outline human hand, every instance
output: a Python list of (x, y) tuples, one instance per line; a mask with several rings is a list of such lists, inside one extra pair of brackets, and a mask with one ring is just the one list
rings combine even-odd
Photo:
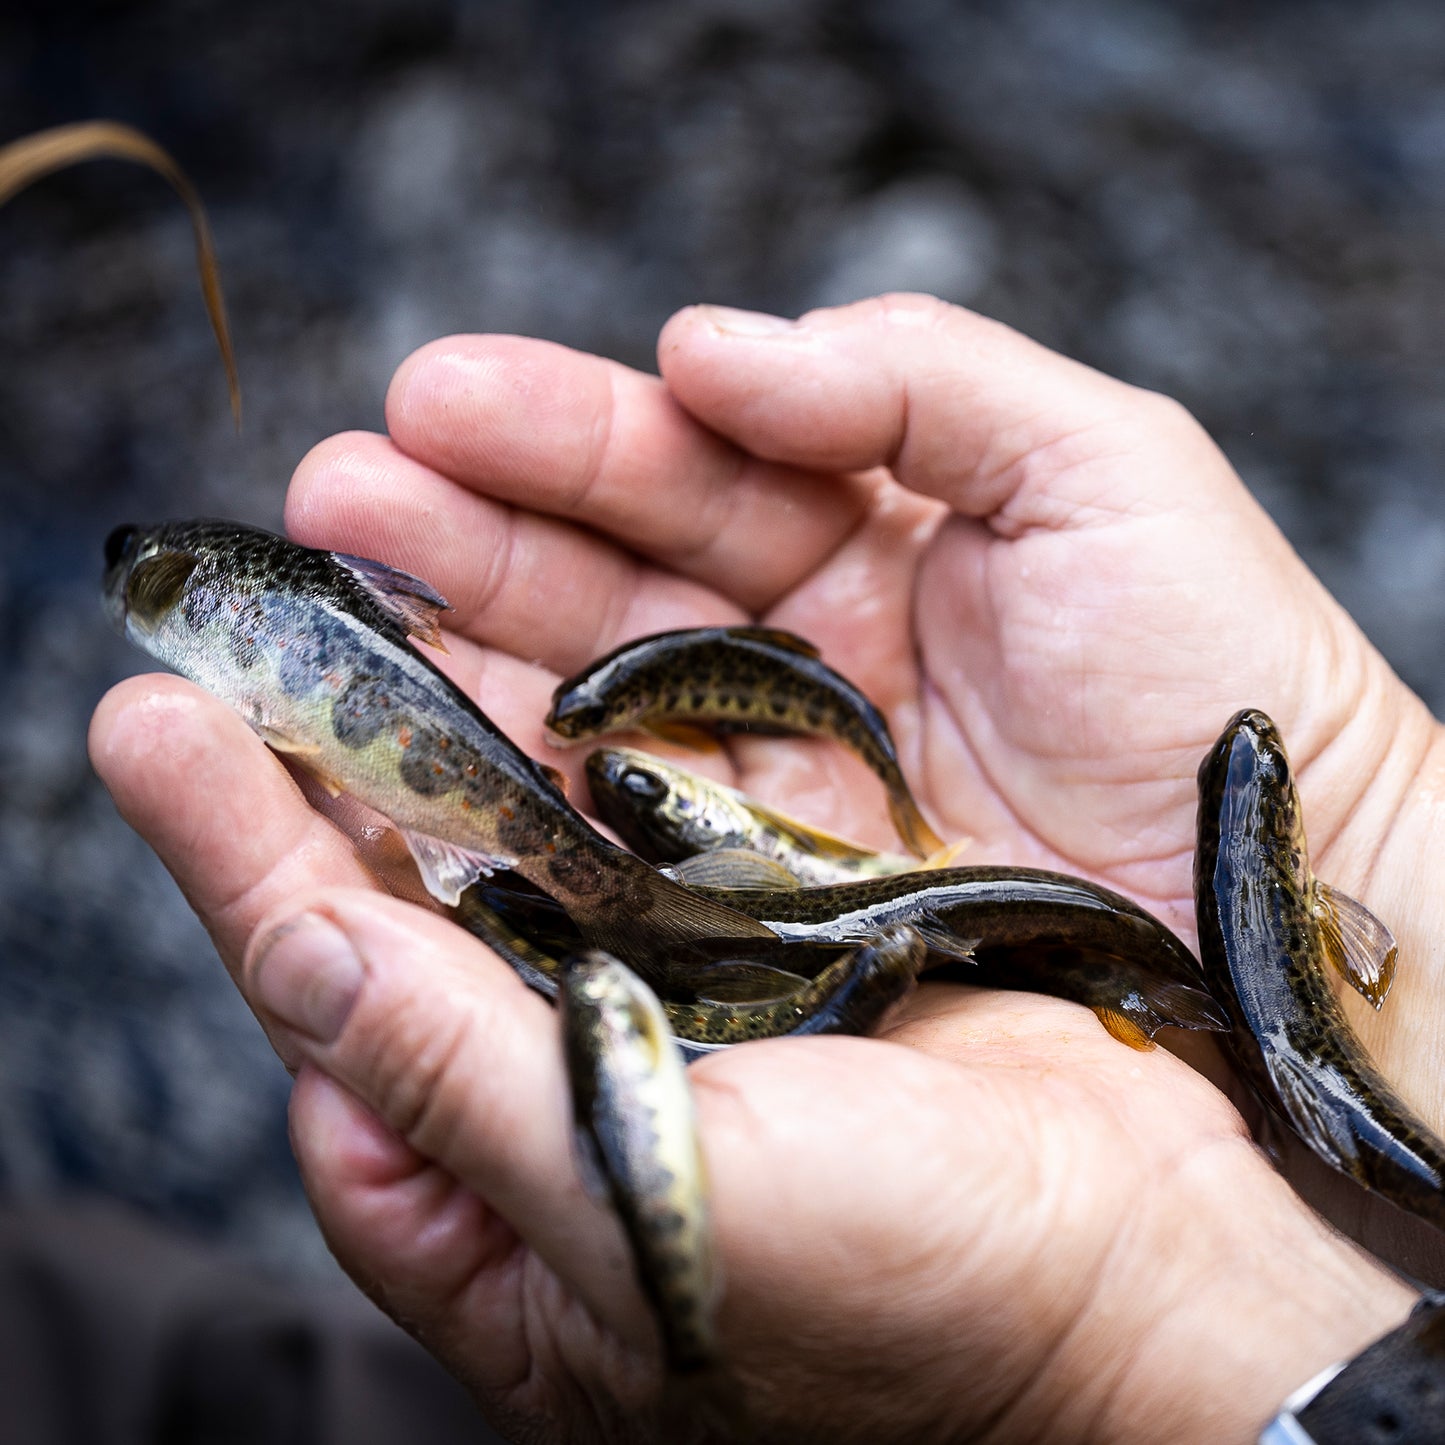
[[(1232, 710), (1249, 700), (1279, 719), (1301, 771), (1319, 872), (1375, 905), (1409, 944), (1387, 897), (1433, 725), (1308, 575), (1178, 408), (1076, 367), (979, 318), (909, 299), (845, 309), (755, 338), (731, 315), (685, 312), (663, 333), (663, 371), (674, 396), (741, 451), (700, 429), (653, 380), (540, 343), (498, 338), (438, 342), (403, 367), (388, 403), (393, 441), (349, 435), (317, 448), (298, 474), (288, 518), (299, 540), (383, 557), (433, 580), (458, 606), (451, 670), (525, 748), (550, 760), (537, 728), (553, 679), (630, 634), (756, 616), (807, 634), (890, 713), (908, 774), (935, 821), (979, 839), (970, 857), (1067, 867), (1132, 893), (1186, 932), (1194, 767)], [(1127, 1054), (1057, 1002), (929, 988), (898, 1034), (918, 1055), (849, 1040), (846, 1070), (802, 1041), (734, 1053), (696, 1071), (730, 1282), (723, 1340), (765, 1422), (818, 1418), (820, 1395), (855, 1430), (870, 1398), (892, 1413), (911, 1389), (981, 1419), (1008, 1398), (1075, 1423), (1089, 1415), (1088, 1365), (1112, 1379), (1121, 1333), (1135, 1356), (1211, 1376), (1203, 1338), (1226, 1319), (1225, 1365), (1241, 1306), (1302, 1354), (1254, 1376), (1281, 1395), (1311, 1370), (1387, 1327), (1404, 1305), (1342, 1245), (1324, 1240), (1246, 1147), (1225, 1105), (1170, 1058)], [(324, 905), (358, 937), (381, 918), (393, 923), (365, 953), (366, 990), (337, 1042), (323, 1048), (278, 1033), (293, 1062), (309, 1057), (295, 1096), (295, 1138), (318, 1210), (341, 1257), (483, 1393), (525, 1409), (530, 1397), (505, 1385), (532, 1372), (533, 1406), (576, 1421), (582, 1400), (643, 1399), (651, 1388), (633, 1291), (620, 1287), (603, 1222), (584, 1230), (564, 1148), (544, 1151), (530, 1174), (497, 1117), (562, 1129), (562, 1092), (541, 1062), (495, 1070), (498, 1033), (546, 1060), (545, 1013), (475, 945), (423, 917), (349, 896)], [(352, 853), (310, 813), (249, 733), (179, 684), (139, 681), (111, 696), (96, 720), (95, 758), (123, 809), (167, 858), (233, 965), (264, 921), (312, 904), (317, 887), (369, 881)], [(818, 822), (885, 841), (877, 782), (815, 744), (742, 743), (731, 781)], [(1255, 1266), (1274, 1304), (1226, 1269), (1223, 1297), (1208, 1285), (1224, 1247), (1264, 1238), (1313, 1263), (1307, 1288)], [(907, 1302), (922, 1265), (899, 1221), (936, 1218), (946, 1201), (955, 1268)], [(1196, 1234), (1202, 1159), (1245, 1228), (1182, 1254), (1166, 1236)], [(1095, 1293), (1078, 1283), (1126, 1234), (1146, 1241), (1125, 1291)], [(189, 779), (220, 771), (243, 779), (248, 811), (219, 829), (214, 801)], [(1277, 1312), (1317, 1304), (1353, 1338), (1327, 1341)], [(1180, 1409), (1178, 1376), (1151, 1395), (1146, 1369), (1117, 1400)], [(155, 737), (198, 752), (186, 778), (158, 768)], [(1044, 1334), (1066, 1317), (1079, 1344), (1046, 1366)], [(253, 947), (247, 994), (274, 1023), (273, 1006)], [(1269, 1412), (1230, 1383), (1214, 1407)], [(501, 1094), (476, 1093), (479, 1072), (520, 1080)], [(1008, 1123), (979, 1139), (964, 1127), (982, 1111)], [(819, 1258), (850, 1262), (844, 1278), (817, 1279)], [(1161, 1259), (1179, 1267), (1156, 1311)], [(1212, 1321), (1178, 1303), (1195, 1296), (1216, 1302)], [(925, 1348), (947, 1330), (966, 1350)], [(839, 1320), (865, 1326), (861, 1352)], [(880, 1349), (879, 1316), (899, 1324)]]

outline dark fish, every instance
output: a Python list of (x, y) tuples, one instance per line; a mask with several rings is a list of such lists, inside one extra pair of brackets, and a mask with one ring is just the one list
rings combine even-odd
[(591, 753), (585, 766), (596, 813), (636, 852), (655, 864), (677, 864), (715, 850), (749, 849), (784, 866), (798, 883), (816, 886), (913, 870), (920, 866), (913, 857), (879, 853), (806, 824), (720, 783), (632, 748), (602, 748)]
[(1206, 978), (1227, 1009), (1233, 1027), (1223, 1042), (1239, 1072), (1266, 1106), (1289, 1125), (1320, 1158), (1366, 1187), (1440, 1228), (1445, 1228), (1445, 1143), (1394, 1093), (1351, 1028), (1329, 983), (1327, 964), (1340, 968), (1364, 991), (1382, 995), (1393, 968), (1393, 938), (1363, 907), (1335, 891), (1323, 895), (1311, 874), (1299, 801), (1282, 741), (1271, 719), (1256, 709), (1237, 713), (1200, 767), (1195, 893), (1201, 956)]
[(611, 1201), (632, 1247), (638, 1280), (657, 1317), (668, 1367), (680, 1372), (706, 1368), (718, 1352), (714, 1316), (720, 1291), (704, 1173), (691, 1095), (680, 1057), (655, 996), (626, 966), (605, 953), (593, 951), (569, 959), (561, 972), (559, 1000), (565, 1059), (572, 1093), (577, 1149), (585, 1183)]
[(606, 946), (655, 979), (663, 976), (671, 952), (695, 942), (772, 938), (766, 928), (675, 883), (596, 833), (565, 800), (557, 774), (528, 758), (445, 676), (408, 643), (409, 637), (441, 647), (438, 617), (446, 602), (424, 582), (374, 561), (299, 546), (267, 532), (230, 522), (204, 521), (115, 530), (106, 543), (105, 605), (114, 623), (132, 642), (232, 705), (273, 748), (295, 759), (335, 792), (346, 791), (389, 817), (401, 829), (431, 894), (450, 905), (475, 878), (510, 867), (562, 902), (589, 941)]
[(1039, 992), (1076, 1001), (1092, 1008), (1110, 1034), (1133, 1047), (1145, 1047), (1161, 1026), (1217, 1030), (1229, 1027), (1226, 1014), (1207, 992), (1192, 955), (1169, 929), (1123, 896), (1084, 880), (1037, 869), (977, 866), (925, 871), (832, 886), (784, 890), (733, 889), (701, 890), (766, 922), (778, 936), (788, 941), (858, 942), (896, 924), (910, 924), (922, 934), (934, 963), (950, 964), (951, 977), (984, 986)]
[(858, 754), (885, 783), (895, 826), (911, 851), (923, 858), (939, 852), (945, 845), (923, 817), (903, 777), (894, 743), (883, 715), (855, 686), (822, 662), (814, 645), (786, 631), (757, 627), (716, 627), (662, 633), (625, 644), (557, 687), (546, 723), (561, 743), (576, 742), (619, 730), (642, 728), (660, 736), (693, 740), (698, 730), (768, 734), (811, 734), (837, 739)]
[[(740, 965), (725, 961), (693, 970), (674, 981), (691, 999), (662, 998), (661, 1007), (687, 1061), (735, 1043), (770, 1038), (831, 1034), (865, 1034), (877, 1028), (885, 1015), (911, 992), (927, 952), (920, 936), (911, 928), (885, 929), (876, 940), (845, 951), (791, 945)], [(549, 913), (546, 901), (535, 901), (492, 886), (478, 885), (467, 890), (450, 916), (509, 963), (528, 985), (549, 998), (556, 998), (563, 959), (576, 950), (579, 940), (567, 938), (565, 921)], [(812, 979), (787, 971), (807, 959), (818, 970)], [(750, 997), (739, 1002), (711, 995), (740, 989)]]

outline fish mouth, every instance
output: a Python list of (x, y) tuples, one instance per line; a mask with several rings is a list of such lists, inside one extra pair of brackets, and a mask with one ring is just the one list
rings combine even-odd
[(103, 601), (106, 614), (115, 629), (124, 635), (127, 610), (126, 585), (144, 536), (143, 529), (131, 524), (124, 524), (113, 529), (107, 537), (104, 546), (105, 570), (103, 584)]

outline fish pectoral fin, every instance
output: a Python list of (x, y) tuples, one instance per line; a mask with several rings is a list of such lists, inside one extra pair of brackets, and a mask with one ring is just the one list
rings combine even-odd
[(1392, 985), (1398, 955), (1396, 940), (1388, 927), (1365, 906), (1341, 891), (1317, 880), (1313, 884), (1312, 912), (1319, 926), (1325, 952), (1340, 975), (1378, 1010)]
[(1152, 1031), (1143, 1026), (1138, 1020), (1122, 1010), (1106, 1005), (1096, 1005), (1092, 1008), (1100, 1023), (1113, 1038), (1136, 1050), (1147, 1051), (1155, 1047)]
[(346, 790), (345, 785), (317, 764), (316, 757), (323, 751), (320, 744), (296, 739), (282, 733), (264, 723), (252, 720), (252, 728), (273, 751), (293, 759), (304, 768), (333, 798), (341, 796)]
[(716, 753), (722, 750), (721, 745), (712, 733), (699, 724), (663, 719), (645, 721), (641, 726), (643, 731), (661, 740), (704, 753)]
[(136, 564), (126, 585), (126, 611), (128, 620), (144, 633), (152, 633), (180, 599), (186, 583), (201, 560), (193, 553), (169, 549), (160, 551)]
[(672, 866), (669, 870), (680, 882), (691, 885), (724, 888), (799, 889), (802, 885), (798, 877), (780, 862), (747, 848), (718, 848), (697, 855)]
[(430, 835), (403, 829), (402, 834), (419, 870), (428, 892), (442, 904), (455, 907), (463, 891), (479, 878), (488, 877), (498, 868), (509, 868), (515, 865), (517, 859), (492, 855), (468, 849)]
[(440, 614), (451, 606), (446, 599), (422, 579), (378, 561), (347, 554), (331, 553), (332, 558), (350, 573), (370, 595), (377, 605), (402, 627), (407, 634), (445, 653), (446, 649), (439, 624)]
[(981, 942), (980, 938), (964, 938), (938, 919), (926, 915), (915, 921), (915, 926), (930, 953), (960, 962), (973, 963), (975, 950)]
[(1359, 1163), (1358, 1143), (1349, 1129), (1338, 1127), (1326, 1102), (1310, 1077), (1308, 1069), (1293, 1057), (1262, 1047), (1263, 1060), (1281, 1106), (1294, 1129), (1313, 1152), (1331, 1166), (1343, 1172), (1352, 1173)]
[(559, 769), (549, 764), (537, 762), (536, 765), (545, 777), (563, 796), (567, 797), (570, 784), (568, 776)]
[(745, 641), (755, 641), (817, 660), (821, 655), (817, 646), (798, 635), (787, 630), (762, 626), (739, 625), (724, 628), (725, 636)]

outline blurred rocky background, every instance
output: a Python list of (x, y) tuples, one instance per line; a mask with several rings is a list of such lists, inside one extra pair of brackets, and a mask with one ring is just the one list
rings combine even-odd
[(702, 299), (791, 313), (892, 288), (924, 289), (999, 317), (1077, 358), (1180, 398), (1204, 421), (1310, 563), (1435, 709), (1445, 707), (1438, 641), (1445, 623), (1445, 406), (1445, 8), (1428, 0), (1185, 0), (1169, 6), (1108, 0), (550, 0), (92, 4), (0, 9), (0, 142), (44, 126), (104, 116), (136, 124), (174, 152), (205, 196), (217, 237), (245, 391), (246, 429), (238, 439), (197, 289), (187, 217), (163, 182), (137, 167), (99, 162), (48, 180), (0, 211), (0, 1199), (100, 1191), (274, 1270), (325, 1272), (326, 1259), (300, 1198), (283, 1133), (286, 1080), (166, 875), (118, 819), (84, 760), (87, 715), (106, 685), (145, 664), (106, 629), (96, 600), (101, 540), (117, 521), (211, 512), (277, 526), (289, 471), (311, 443), (343, 427), (379, 427), (387, 377), (411, 348), (452, 330), (534, 333), (650, 368), (657, 327), (676, 306)]

